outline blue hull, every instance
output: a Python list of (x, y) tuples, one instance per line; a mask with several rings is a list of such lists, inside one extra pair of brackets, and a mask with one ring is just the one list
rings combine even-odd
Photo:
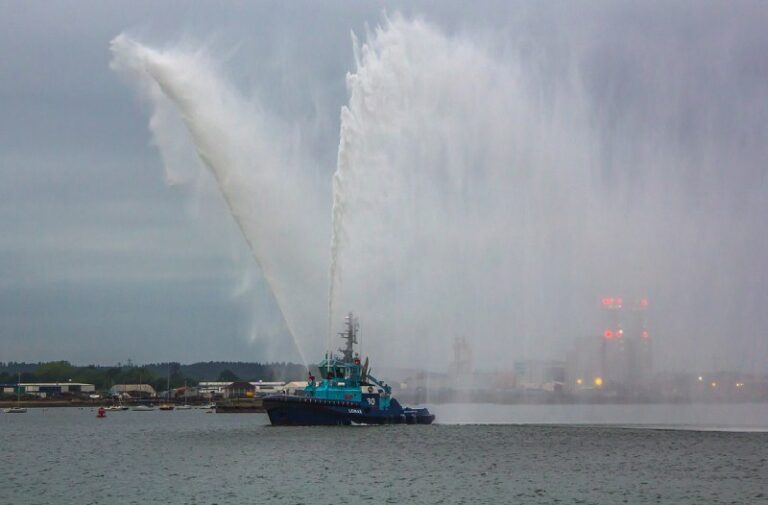
[(328, 400), (314, 398), (283, 395), (272, 395), (264, 398), (263, 405), (268, 414), (271, 424), (275, 425), (290, 426), (373, 424), (431, 424), (435, 418), (426, 408), (420, 409), (403, 408), (394, 399), (388, 410), (381, 410), (355, 402)]

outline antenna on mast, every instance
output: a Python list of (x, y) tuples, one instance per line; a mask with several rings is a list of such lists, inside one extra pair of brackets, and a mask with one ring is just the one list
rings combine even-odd
[(352, 362), (354, 357), (354, 352), (353, 345), (358, 343), (357, 336), (359, 325), (358, 321), (351, 312), (345, 317), (346, 331), (339, 333), (340, 337), (346, 341), (345, 347), (339, 349), (343, 356), (344, 362)]

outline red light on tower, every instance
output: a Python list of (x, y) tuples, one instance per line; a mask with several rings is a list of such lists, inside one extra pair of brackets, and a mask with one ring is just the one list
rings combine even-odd
[(621, 309), (623, 304), (623, 299), (619, 297), (605, 297), (601, 299), (602, 306), (607, 309)]
[(609, 339), (613, 338), (614, 334), (611, 330), (606, 330), (604, 333), (604, 337), (607, 339)]
[(644, 339), (648, 339), (649, 337), (649, 332), (647, 330), (643, 330), (641, 336)]
[(642, 298), (639, 303), (640, 307), (644, 309), (645, 308), (647, 308), (649, 303), (647, 298)]

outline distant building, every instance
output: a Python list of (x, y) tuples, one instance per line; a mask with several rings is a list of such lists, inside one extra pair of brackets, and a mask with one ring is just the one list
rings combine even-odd
[(235, 381), (224, 387), (224, 398), (250, 398), (254, 397), (255, 391), (255, 387), (252, 383), (244, 381)]
[(172, 394), (174, 398), (196, 398), (200, 396), (198, 389), (194, 387), (186, 386), (172, 389)]
[(282, 392), (291, 395), (295, 395), (297, 391), (302, 390), (307, 387), (308, 383), (307, 381), (294, 381), (286, 383), (282, 387)]
[(254, 387), (254, 394), (257, 396), (261, 396), (269, 394), (274, 394), (279, 392), (284, 389), (285, 383), (283, 382), (267, 382), (260, 381), (251, 383)]
[[(200, 382), (196, 389), (199, 395), (205, 397), (243, 397), (241, 396), (227, 396), (242, 394), (247, 390), (251, 392), (251, 396), (259, 396), (276, 393), (282, 390), (285, 383), (281, 382), (249, 381), (218, 381), (212, 382)], [(232, 385), (241, 385), (233, 388)]]
[(627, 336), (630, 347), (629, 363), (630, 371), (630, 384), (641, 385), (648, 384), (652, 377), (652, 339), (647, 326), (646, 316), (649, 303), (647, 298), (640, 298), (629, 310), (627, 317)]
[(473, 354), (472, 350), (465, 336), (454, 338), (453, 346), (454, 358), (450, 365), (449, 375), (455, 377), (465, 379), (473, 374)]
[(150, 384), (122, 384), (118, 385), (115, 385), (110, 388), (110, 394), (113, 396), (136, 398), (153, 398), (157, 396), (156, 390)]
[(199, 383), (197, 387), (200, 396), (207, 397), (220, 397), (224, 395), (224, 389), (229, 385), (233, 383), (230, 381), (205, 381)]
[(515, 362), (514, 369), (515, 383), (517, 388), (525, 390), (536, 390), (552, 392), (561, 392), (563, 388), (563, 384), (565, 375), (565, 363), (561, 361), (549, 360), (525, 360)]
[(601, 347), (601, 376), (606, 388), (625, 393), (638, 392), (649, 383), (652, 371), (652, 358), (651, 339), (646, 323), (646, 312), (649, 304), (647, 298), (641, 298), (630, 304), (619, 297), (607, 297), (602, 300), (604, 326)]
[(652, 386), (652, 340), (646, 324), (646, 314), (649, 302), (645, 297), (628, 304), (622, 297), (608, 297), (601, 299), (602, 327), (599, 333), (577, 339), (566, 357), (565, 390), (574, 393), (588, 390), (598, 392), (634, 396), (647, 394)]
[(576, 340), (566, 356), (564, 389), (568, 392), (576, 393), (602, 387), (602, 380), (603, 369), (601, 359), (602, 338), (594, 335), (582, 337)]
[(6, 394), (17, 394), (17, 387), (21, 387), (21, 394), (35, 396), (42, 398), (52, 397), (64, 395), (79, 394), (83, 393), (88, 394), (95, 392), (95, 384), (67, 382), (59, 382), (55, 383), (32, 383), (6, 384), (2, 385), (2, 392)]

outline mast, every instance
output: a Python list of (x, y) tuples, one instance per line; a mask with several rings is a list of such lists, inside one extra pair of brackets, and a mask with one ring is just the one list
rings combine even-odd
[(349, 363), (353, 362), (354, 352), (353, 345), (358, 343), (357, 336), (359, 325), (357, 318), (354, 318), (351, 312), (345, 317), (346, 331), (339, 333), (340, 337), (346, 341), (345, 347), (338, 350), (342, 352), (344, 362)]

